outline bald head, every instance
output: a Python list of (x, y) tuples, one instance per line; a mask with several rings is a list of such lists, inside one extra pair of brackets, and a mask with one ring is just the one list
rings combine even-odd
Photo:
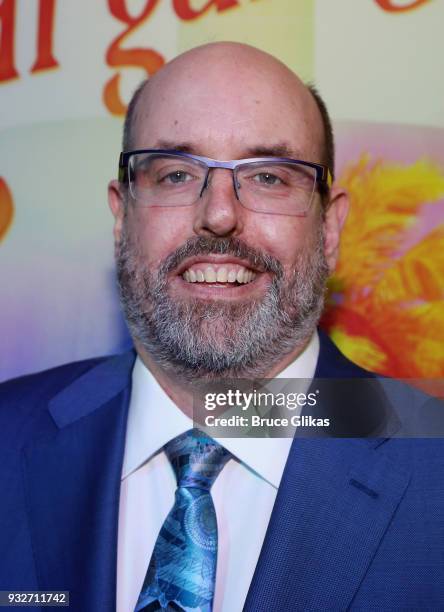
[(147, 147), (146, 135), (142, 128), (149, 116), (166, 106), (181, 107), (183, 112), (175, 113), (174, 126), (179, 123), (188, 105), (201, 110), (200, 122), (208, 125), (209, 132), (213, 123), (231, 121), (246, 124), (255, 120), (256, 110), (263, 110), (271, 121), (277, 124), (290, 111), (299, 121), (310, 138), (311, 148), (307, 153), (311, 160), (327, 164), (333, 174), (334, 152), (331, 124), (325, 105), (314, 87), (305, 85), (288, 67), (271, 55), (253, 47), (239, 43), (225, 42), (209, 44), (192, 49), (180, 55), (167, 64), (152, 77), (141, 83), (130, 101), (124, 127), (123, 150)]

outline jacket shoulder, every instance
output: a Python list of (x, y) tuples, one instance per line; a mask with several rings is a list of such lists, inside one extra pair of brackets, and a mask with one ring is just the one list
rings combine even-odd
[(20, 440), (27, 439), (30, 433), (45, 430), (51, 424), (51, 418), (48, 412), (48, 402), (61, 391), (94, 367), (108, 359), (108, 357), (99, 357), (70, 363), (36, 373), (15, 378), (0, 384), (0, 435), (3, 448), (10, 445), (16, 448), (20, 445)]
[(6, 400), (8, 402), (19, 403), (21, 399), (33, 399), (36, 403), (39, 399), (48, 399), (90, 369), (108, 358), (106, 357), (98, 357), (65, 364), (39, 372), (22, 376), (8, 380), (0, 384), (0, 407), (3, 408)]
[(367, 370), (353, 362), (345, 356), (330, 338), (324, 330), (318, 329), (320, 345), (320, 350), (319, 357), (315, 374), (315, 378), (335, 378), (342, 379), (365, 378), (369, 379), (377, 377), (376, 373)]

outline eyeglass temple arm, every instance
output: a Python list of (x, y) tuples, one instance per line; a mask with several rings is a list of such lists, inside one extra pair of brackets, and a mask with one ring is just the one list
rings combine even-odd
[(331, 172), (328, 166), (322, 166), (322, 172), (318, 174), (318, 179), (317, 177), (318, 182), (321, 186), (322, 187), (328, 191), (332, 186), (333, 182), (333, 177)]
[(333, 177), (331, 172), (329, 168), (327, 166), (326, 168), (326, 174), (325, 181), (328, 188), (330, 189), (333, 183)]
[(128, 165), (127, 161), (128, 161), (125, 157), (124, 153), (121, 153), (119, 157), (118, 174), (118, 180), (119, 182), (124, 184), (128, 182)]

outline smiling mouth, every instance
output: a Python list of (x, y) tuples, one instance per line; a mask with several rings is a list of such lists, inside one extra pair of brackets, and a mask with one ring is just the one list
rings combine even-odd
[(256, 278), (256, 273), (247, 267), (237, 264), (206, 264), (201, 262), (190, 266), (182, 273), (182, 279), (189, 283), (224, 284), (238, 285), (251, 283)]

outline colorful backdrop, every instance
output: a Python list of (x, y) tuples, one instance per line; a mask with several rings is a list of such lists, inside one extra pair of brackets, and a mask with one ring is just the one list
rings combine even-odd
[(134, 86), (177, 54), (197, 44), (219, 40), (236, 40), (254, 44), (278, 56), (306, 80), (315, 81), (328, 104), (335, 124), (339, 181), (351, 191), (352, 209), (345, 228), (339, 266), (330, 286), (330, 297), (323, 324), (345, 353), (363, 366), (398, 377), (437, 379), (444, 377), (444, 81), (442, 77), (444, 50), (444, 1), (435, 0), (101, 0), (1, 0), (0, 11), (0, 380), (74, 360), (119, 351), (130, 343), (119, 309), (113, 273), (112, 219), (106, 204), (106, 182), (116, 175), (123, 114)]

